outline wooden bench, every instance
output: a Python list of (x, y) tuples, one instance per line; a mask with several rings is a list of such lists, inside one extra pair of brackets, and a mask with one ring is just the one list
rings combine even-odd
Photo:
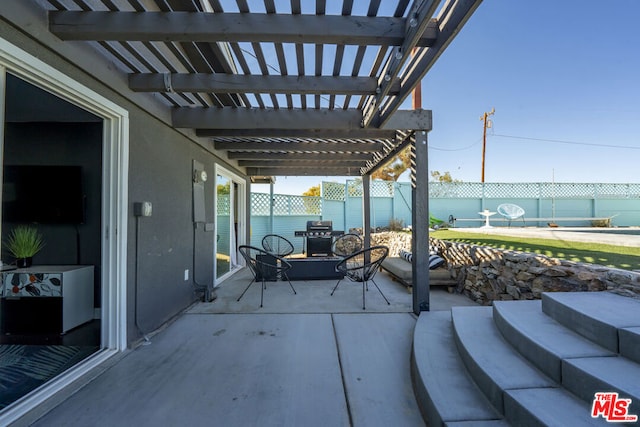
[[(412, 264), (400, 257), (387, 257), (381, 264), (382, 269), (388, 273), (397, 281), (406, 287), (410, 292), (412, 285)], [(455, 285), (455, 281), (451, 278), (449, 271), (446, 267), (439, 267), (435, 269), (429, 270), (429, 280), (430, 286), (446, 286), (452, 289)]]

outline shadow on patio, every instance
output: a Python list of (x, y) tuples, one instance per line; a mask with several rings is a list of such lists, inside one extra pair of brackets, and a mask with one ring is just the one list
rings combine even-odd
[[(361, 285), (344, 281), (333, 296), (329, 295), (336, 281), (295, 281), (296, 296), (286, 282), (267, 282), (263, 308), (259, 308), (260, 286), (254, 284), (240, 302), (235, 301), (251, 278), (245, 269), (218, 288), (215, 302), (195, 304), (174, 322), (151, 338), (151, 345), (139, 347), (34, 424), (39, 426), (60, 425), (106, 426), (121, 425), (149, 426), (153, 425), (298, 426), (390, 425), (419, 426), (424, 424), (414, 397), (410, 374), (410, 350), (416, 318), (412, 313), (412, 295), (383, 272), (376, 276), (376, 281), (391, 303), (387, 305), (373, 285), (367, 294), (367, 311), (362, 310)], [(431, 289), (431, 310), (445, 310), (455, 305), (475, 305), (464, 296), (451, 294), (442, 289)]]

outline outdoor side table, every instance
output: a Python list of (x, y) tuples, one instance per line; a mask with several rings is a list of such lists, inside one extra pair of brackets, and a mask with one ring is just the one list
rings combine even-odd
[(490, 216), (492, 216), (496, 214), (496, 212), (492, 212), (488, 210), (485, 210), (481, 212), (477, 212), (481, 215), (485, 217), (485, 225), (480, 228), (492, 228), (489, 221)]

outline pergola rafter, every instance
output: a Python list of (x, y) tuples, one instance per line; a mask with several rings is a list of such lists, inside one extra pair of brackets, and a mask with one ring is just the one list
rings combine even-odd
[[(263, 14), (253, 13), (201, 13), (197, 14), (186, 12), (100, 12), (61, 11), (50, 13), (50, 31), (64, 40), (137, 41), (223, 42), (251, 42), (302, 43), (371, 46), (401, 46), (405, 39), (405, 29), (408, 24), (406, 18), (330, 15), (286, 15), (274, 13)], [(416, 43), (423, 48), (433, 44), (437, 37), (437, 25), (434, 21), (429, 28), (425, 26)]]

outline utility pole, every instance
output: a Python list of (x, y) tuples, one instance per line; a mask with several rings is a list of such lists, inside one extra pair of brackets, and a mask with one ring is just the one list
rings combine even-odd
[(480, 118), (480, 120), (483, 120), (483, 137), (482, 154), (481, 183), (485, 183), (485, 162), (486, 140), (486, 132), (488, 127), (491, 128), (491, 121), (487, 118), (495, 113), (495, 108), (491, 108), (493, 109), (489, 112), (485, 112)]
[[(414, 110), (421, 109), (422, 107), (422, 101), (421, 80), (418, 85), (413, 89), (412, 94), (412, 109)], [(413, 48), (412, 53), (413, 57), (416, 53), (418, 49), (417, 48)]]

